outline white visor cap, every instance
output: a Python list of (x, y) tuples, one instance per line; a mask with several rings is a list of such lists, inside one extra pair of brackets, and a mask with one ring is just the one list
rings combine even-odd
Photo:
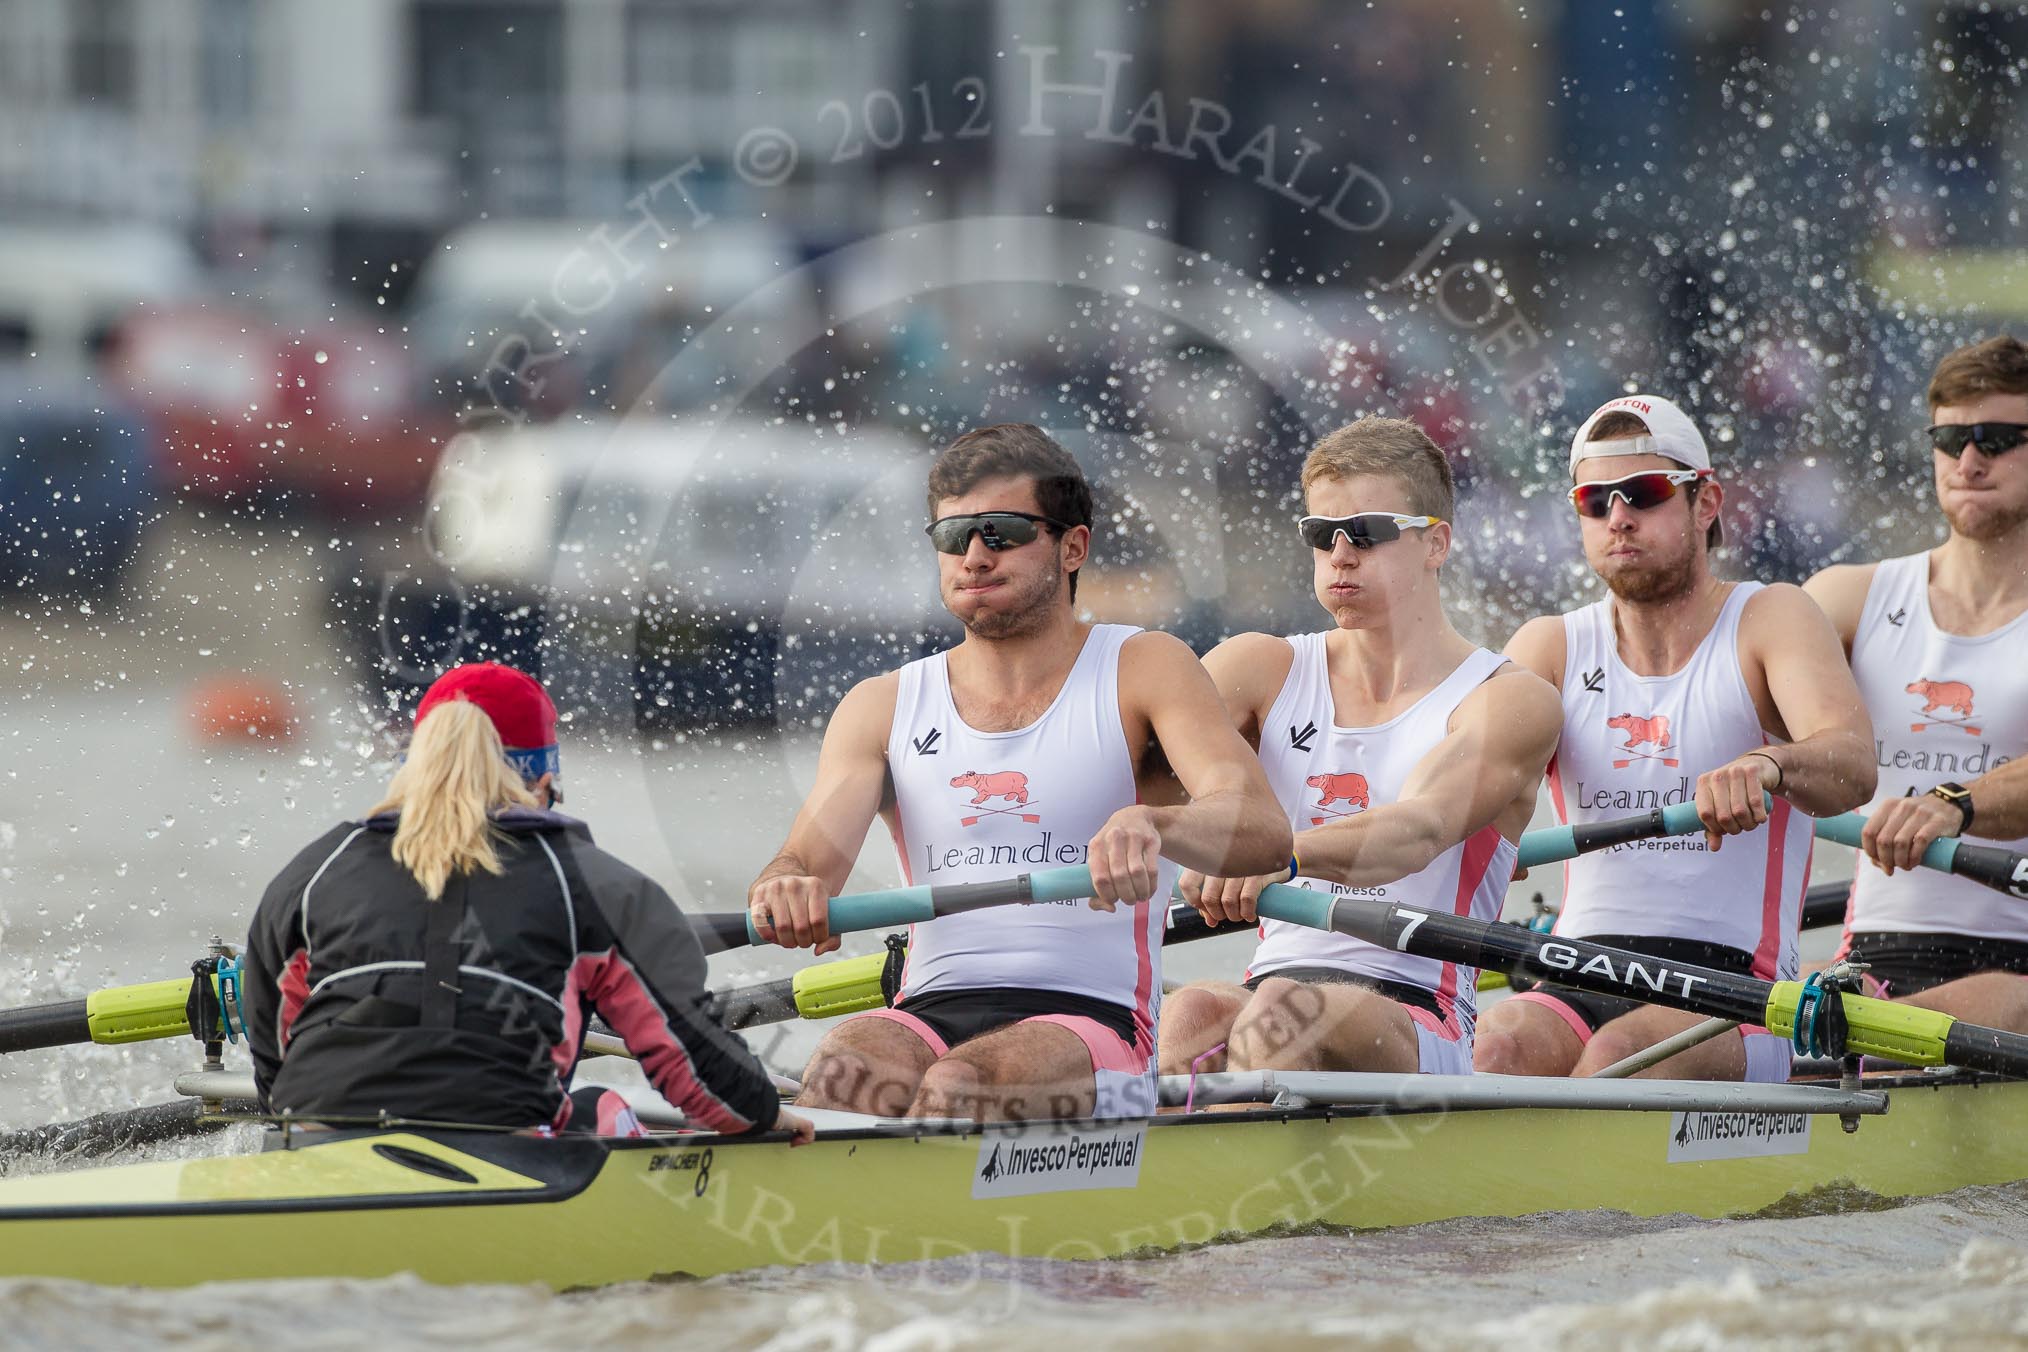
[[(1604, 403), (1589, 416), (1573, 437), (1570, 450), (1570, 470), (1574, 481), (1578, 463), (1588, 458), (1641, 454), (1658, 454), (1690, 469), (1708, 471), (1712, 468), (1706, 442), (1689, 416), (1670, 400), (1644, 394), (1633, 394)], [(1592, 428), (1609, 413), (1627, 413), (1639, 419), (1648, 429), (1648, 435), (1597, 442), (1589, 441)]]

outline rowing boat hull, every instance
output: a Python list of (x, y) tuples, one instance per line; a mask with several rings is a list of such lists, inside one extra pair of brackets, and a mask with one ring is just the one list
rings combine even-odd
[[(1749, 1138), (1680, 1141), (1684, 1119), (1672, 1113), (1510, 1109), (1351, 1114), (1318, 1111), (1200, 1114), (1136, 1124), (958, 1133), (847, 1131), (792, 1151), (778, 1140), (593, 1143), (393, 1132), (267, 1152), (52, 1174), (0, 1182), (0, 1274), (167, 1286), (226, 1279), (416, 1275), (437, 1283), (524, 1282), (567, 1288), (674, 1275), (702, 1276), (771, 1265), (890, 1263), (985, 1253), (1061, 1259), (1107, 1257), (1313, 1224), (1365, 1228), (1575, 1209), (1724, 1216), (1760, 1210), (1791, 1195), (1844, 1184), (1894, 1198), (2028, 1178), (2028, 1082), (1897, 1086), (1888, 1112), (1848, 1134), (1826, 1116), (1772, 1144)], [(1753, 1152), (1734, 1158), (1671, 1159), (1671, 1155)]]

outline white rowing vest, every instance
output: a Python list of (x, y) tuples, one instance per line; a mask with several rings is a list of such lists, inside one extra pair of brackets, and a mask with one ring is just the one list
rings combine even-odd
[[(1138, 801), (1138, 787), (1118, 704), (1120, 649), (1135, 627), (1094, 625), (1061, 691), (1044, 715), (1023, 729), (996, 733), (976, 731), (960, 719), (951, 694), (945, 653), (921, 659), (902, 668), (887, 757), (897, 802), (897, 851), (909, 883), (937, 885), (1000, 879), (1040, 869), (1085, 864), (1089, 841), (1115, 812)], [(898, 1001), (930, 991), (1008, 987), (1062, 991), (1126, 1007), (1152, 1046), (1160, 996), (1161, 941), (1177, 867), (1164, 860), (1153, 903), (1096, 912), (1085, 900), (1003, 906), (939, 918), (913, 926)]]
[[(1852, 667), (1873, 722), (1879, 778), (1875, 799), (1863, 810), (1868, 815), (1889, 797), (1924, 793), (1945, 782), (1967, 783), (2028, 751), (2028, 612), (1989, 634), (1969, 637), (1941, 632), (1930, 614), (1928, 553), (1882, 561), (1875, 571), (1853, 641)], [(1887, 875), (1862, 855), (1858, 857), (1847, 930), (1951, 933), (2028, 942), (2028, 905), (1970, 880), (1921, 869)], [(1966, 841), (2028, 851), (2028, 839), (1994, 840), (1973, 834)]]
[[(1377, 727), (1347, 728), (1336, 725), (1324, 633), (1289, 636), (1295, 654), (1288, 676), (1262, 724), (1259, 755), (1273, 790), (1298, 833), (1398, 801), (1403, 784), (1423, 757), (1448, 735), (1451, 718), (1461, 701), (1507, 662), (1501, 655), (1479, 648), (1409, 709)], [(1279, 921), (1263, 921), (1248, 979), (1297, 966), (1326, 966), (1419, 987), (1433, 993), (1447, 1018), (1455, 1015), (1467, 1034), (1475, 1019), (1476, 970), (1382, 948), (1359, 939)], [(1491, 921), (1500, 915), (1517, 848), (1490, 825), (1447, 850), (1422, 871), (1380, 887), (1355, 888), (1308, 877), (1296, 878), (1297, 886)]]
[[(1563, 616), (1567, 653), (1562, 681), (1563, 731), (1548, 777), (1557, 817), (1566, 824), (1602, 822), (1694, 799), (1698, 776), (1772, 741), (1763, 728), (1738, 658), (1740, 617), (1760, 583), (1740, 582), (1728, 594), (1711, 629), (1683, 669), (1666, 676), (1638, 676), (1622, 662), (1609, 598)], [(1814, 820), (1777, 795), (1767, 824), (1752, 832), (1728, 838), (1714, 855), (1699, 832), (1620, 845), (1572, 859), (1565, 865), (1565, 893), (1555, 932), (1576, 937), (1616, 935), (1671, 937), (1719, 944), (1752, 954), (1752, 973), (1764, 979), (1790, 979), (1797, 971), (1796, 940), (1814, 841)]]

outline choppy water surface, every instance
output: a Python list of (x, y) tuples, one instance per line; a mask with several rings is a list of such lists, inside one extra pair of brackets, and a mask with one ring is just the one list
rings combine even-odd
[(707, 1281), (625, 1286), (561, 1296), (526, 1287), (433, 1288), (409, 1279), (223, 1284), (172, 1294), (40, 1281), (0, 1283), (0, 1310), (10, 1345), (34, 1348), (131, 1345), (220, 1350), (262, 1345), (282, 1335), (296, 1348), (477, 1345), (918, 1352), (976, 1348), (1250, 1349), (1260, 1346), (1381, 1349), (1762, 1348), (1781, 1351), (2015, 1347), (2028, 1343), (2028, 1191), (2015, 1186), (1973, 1189), (1903, 1207), (1830, 1217), (1719, 1222), (1568, 1212), (1514, 1221), (1459, 1221), (1390, 1232), (1263, 1239), (1142, 1261), (1078, 1263), (967, 1259), (866, 1271), (763, 1272)]
[[(987, 1259), (865, 1270), (776, 1272), (558, 1296), (529, 1288), (437, 1289), (409, 1280), (236, 1285), (163, 1293), (37, 1281), (0, 1282), (0, 1343), (39, 1348), (157, 1345), (194, 1348), (503, 1345), (907, 1351), (998, 1346), (1037, 1348), (1465, 1347), (1965, 1348), (2028, 1345), (2028, 1190), (1985, 1188), (1884, 1210), (1723, 1222), (1581, 1214), (1439, 1224), (1399, 1232), (1274, 1238), (1143, 1260), (1077, 1264)], [(252, 640), (183, 628), (175, 646), (137, 647), (130, 620), (16, 627), (0, 635), (27, 668), (0, 675), (0, 971), (9, 1004), (77, 996), (97, 985), (157, 979), (184, 970), (212, 933), (237, 935), (272, 872), (325, 826), (372, 803), (384, 768), (370, 739), (338, 709), (339, 682), (315, 677), (314, 635), (293, 634), (288, 659), (310, 673), (306, 731), (284, 748), (230, 748), (193, 741), (182, 718), (183, 683), (210, 641), (224, 662)], [(611, 848), (665, 881), (686, 906), (737, 907), (745, 882), (776, 846), (811, 756), (763, 737), (608, 746), (577, 733), (564, 753), (572, 803)], [(0, 1127), (23, 1126), (166, 1097), (171, 1074), (194, 1064), (195, 1044), (181, 1041), (126, 1048), (82, 1048), (10, 1056), (0, 1063)], [(1244, 939), (1220, 939), (1177, 951), (1167, 963), (1172, 980), (1229, 972), (1244, 961)], [(777, 1068), (796, 1070), (818, 1031), (809, 1025), (755, 1037)], [(778, 974), (795, 965), (786, 955), (747, 954), (719, 961), (722, 981)], [(893, 863), (877, 842), (862, 859), (861, 884), (890, 881)]]

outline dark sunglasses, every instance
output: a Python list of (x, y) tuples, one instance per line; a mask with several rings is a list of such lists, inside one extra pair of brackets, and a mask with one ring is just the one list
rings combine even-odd
[(1071, 527), (1052, 518), (1022, 512), (1000, 511), (944, 517), (932, 522), (926, 530), (935, 549), (944, 554), (961, 555), (968, 550), (971, 537), (976, 533), (987, 549), (997, 551), (1023, 546), (1035, 540), (1044, 525), (1062, 532)]
[(1983, 455), (1996, 456), (2021, 445), (2028, 437), (2028, 424), (1988, 422), (1966, 425), (1933, 425), (1926, 430), (1933, 448), (1954, 459), (1961, 456), (1967, 444), (1975, 445)]
[(1425, 515), (1409, 515), (1387, 512), (1370, 512), (1341, 517), (1304, 516), (1297, 523), (1302, 540), (1314, 550), (1327, 551), (1333, 549), (1337, 538), (1342, 534), (1356, 549), (1363, 550), (1400, 538), (1404, 529), (1429, 527), (1439, 523), (1440, 519)]
[(1614, 480), (1576, 484), (1569, 491), (1569, 498), (1580, 517), (1604, 519), (1611, 511), (1611, 499), (1617, 495), (1635, 511), (1649, 510), (1673, 498), (1681, 486), (1696, 482), (1706, 476), (1704, 471), (1683, 469), (1672, 471), (1656, 470), (1639, 472)]

